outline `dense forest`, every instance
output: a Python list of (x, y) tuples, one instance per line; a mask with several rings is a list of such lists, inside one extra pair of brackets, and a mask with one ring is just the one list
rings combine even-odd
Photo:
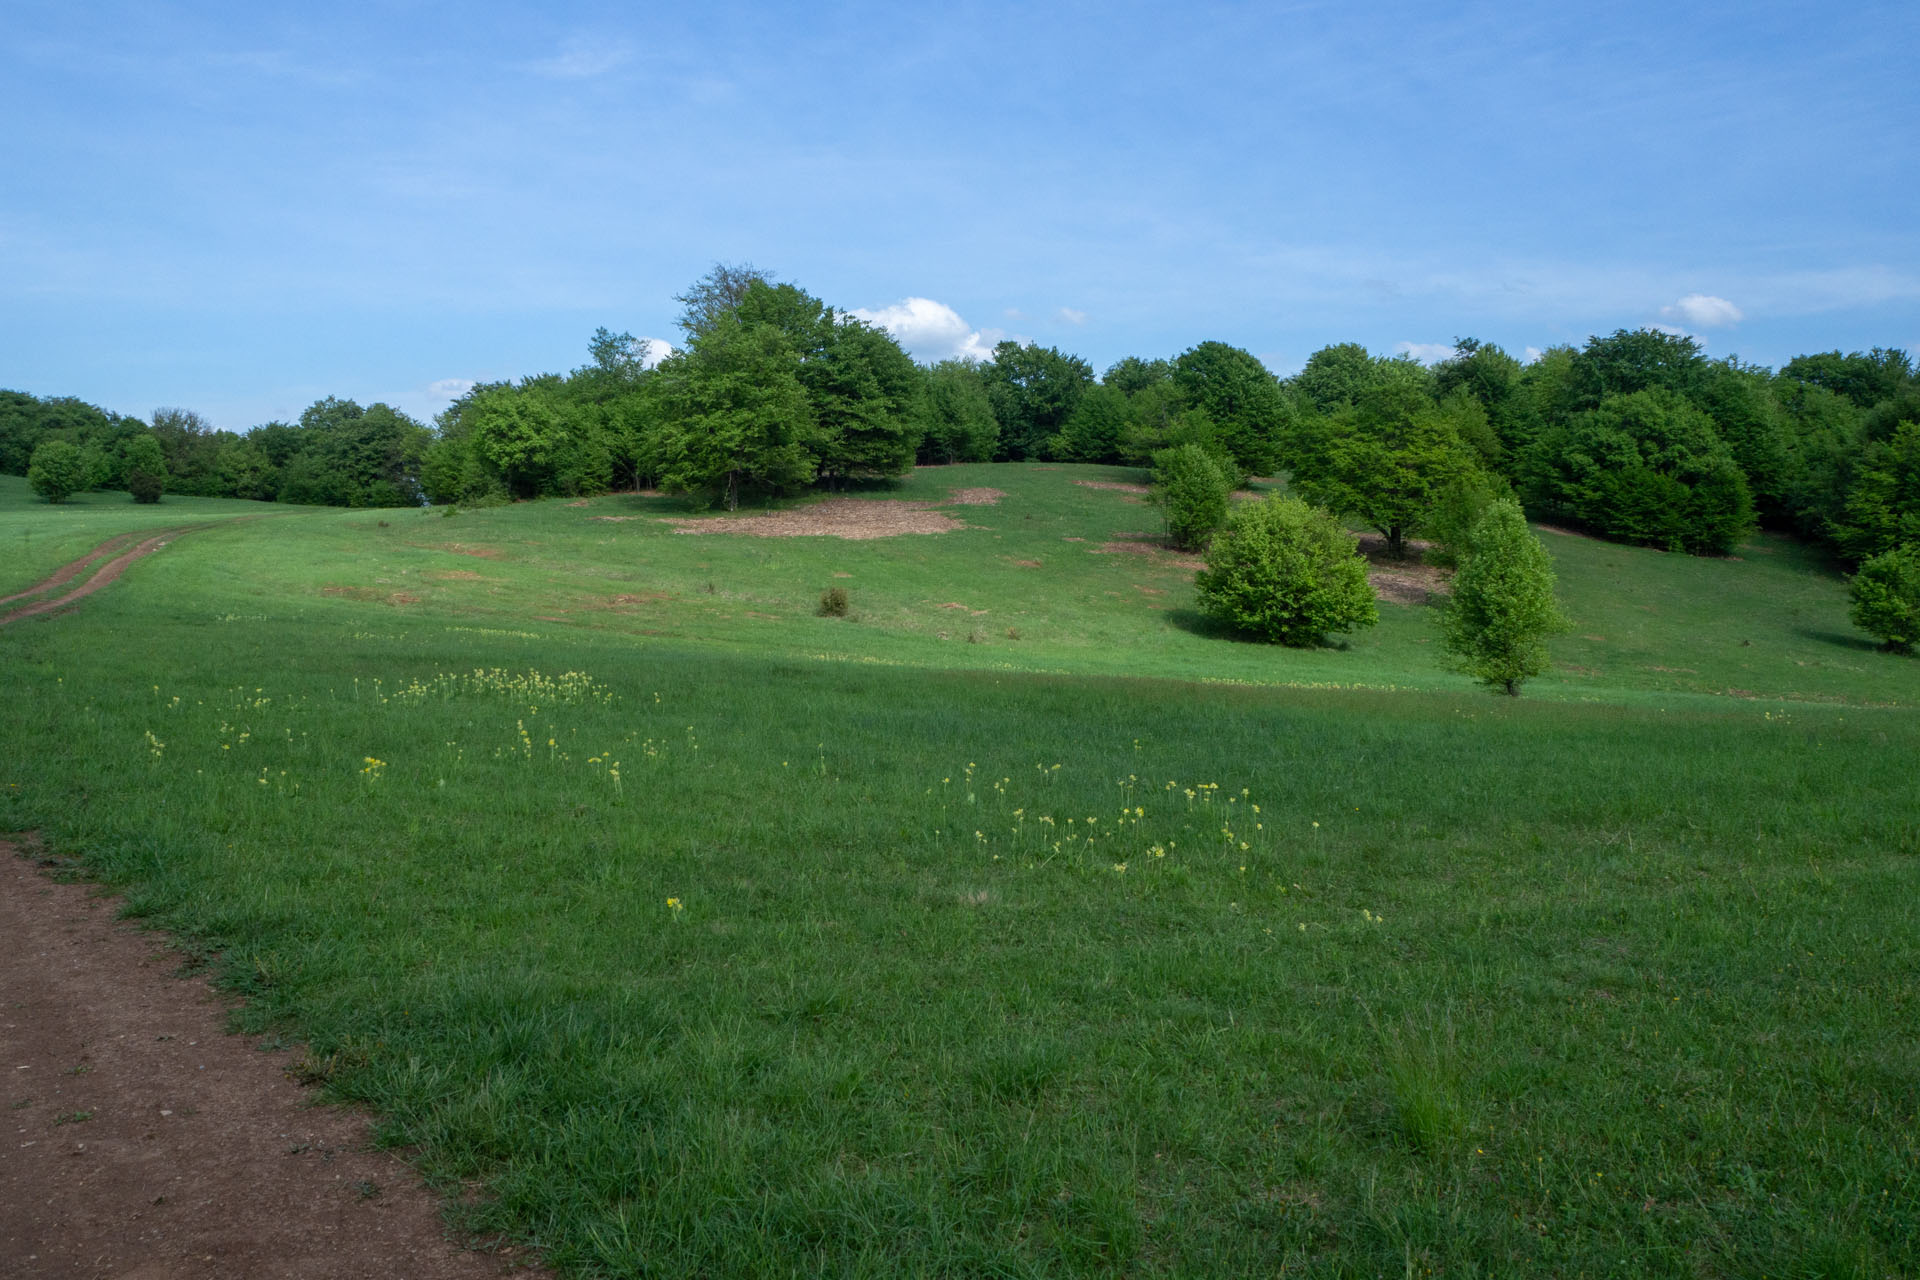
[(1904, 350), (1801, 355), (1777, 370), (1704, 355), (1695, 339), (1651, 329), (1619, 331), (1522, 362), (1491, 343), (1461, 338), (1452, 357), (1430, 366), (1345, 343), (1317, 350), (1295, 376), (1278, 379), (1247, 351), (1209, 340), (1170, 359), (1126, 357), (1097, 377), (1086, 361), (1039, 344), (999, 343), (990, 361), (916, 364), (886, 332), (750, 267), (719, 266), (679, 297), (684, 347), (651, 364), (646, 343), (602, 328), (589, 341), (589, 362), (571, 372), (475, 386), (427, 426), (386, 405), (323, 398), (290, 423), (272, 422), (242, 433), (215, 429), (190, 410), (160, 409), (144, 422), (78, 401), (0, 390), (0, 473), (21, 474), (58, 454), (78, 478), (71, 486), (349, 506), (460, 505), (653, 486), (716, 504), (895, 477), (915, 463), (1039, 459), (1145, 465), (1162, 449), (1196, 444), (1236, 476), (1287, 474), (1310, 499), (1376, 527), (1396, 547), (1441, 523), (1462, 494), (1515, 492), (1531, 515), (1623, 541), (1721, 555), (1757, 526), (1801, 532), (1856, 562), (1920, 539), (1920, 378)]

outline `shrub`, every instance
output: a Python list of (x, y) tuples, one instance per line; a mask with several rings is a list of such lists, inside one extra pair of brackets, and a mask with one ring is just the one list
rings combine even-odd
[(1210, 546), (1207, 566), (1196, 578), (1200, 607), (1211, 617), (1266, 641), (1301, 647), (1323, 642), (1329, 634), (1374, 625), (1378, 619), (1375, 596), (1367, 578), (1365, 562), (1357, 555), (1357, 540), (1328, 514), (1294, 498), (1277, 495), (1240, 508)]
[(849, 614), (850, 602), (848, 593), (844, 588), (835, 586), (821, 592), (817, 613), (823, 617), (845, 617)]
[(1911, 653), (1920, 641), (1920, 543), (1908, 543), (1867, 560), (1850, 582), (1851, 620), (1894, 652)]
[(1442, 646), (1456, 668), (1509, 695), (1517, 696), (1521, 682), (1548, 670), (1545, 636), (1565, 626), (1554, 597), (1555, 576), (1548, 553), (1528, 528), (1518, 502), (1504, 498), (1491, 504), (1472, 530), (1460, 568), (1453, 581), (1452, 596), (1442, 615)]
[(143, 469), (136, 469), (128, 472), (126, 478), (127, 488), (134, 502), (145, 504), (158, 503), (164, 491), (164, 479), (159, 474)]
[(50, 503), (57, 504), (87, 487), (90, 469), (88, 459), (82, 449), (66, 440), (48, 439), (39, 444), (32, 453), (27, 474), (31, 488)]
[(1216, 459), (1199, 445), (1189, 443), (1154, 454), (1153, 499), (1162, 509), (1171, 541), (1180, 548), (1202, 549), (1226, 520), (1232, 484)]

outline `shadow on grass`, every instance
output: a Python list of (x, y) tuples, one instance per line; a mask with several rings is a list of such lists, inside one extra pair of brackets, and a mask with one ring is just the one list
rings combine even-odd
[[(1193, 608), (1175, 608), (1166, 611), (1163, 615), (1171, 626), (1202, 638), (1282, 650), (1285, 646), (1264, 641), (1251, 634), (1231, 627)], [(1350, 648), (1349, 641), (1331, 639), (1304, 648), (1344, 651)]]
[(1797, 634), (1814, 641), (1855, 651), (1877, 653), (1885, 652), (1884, 647), (1872, 639), (1854, 634), (1803, 627), (1797, 629)]

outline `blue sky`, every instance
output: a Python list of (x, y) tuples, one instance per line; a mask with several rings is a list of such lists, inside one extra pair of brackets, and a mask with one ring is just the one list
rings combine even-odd
[(461, 383), (577, 367), (596, 325), (672, 341), (676, 294), (716, 260), (756, 262), (836, 305), (890, 323), (924, 359), (1028, 337), (1106, 365), (1126, 354), (1169, 355), (1209, 338), (1249, 348), (1282, 374), (1331, 341), (1430, 353), (1469, 333), (1521, 353), (1625, 326), (1667, 324), (1699, 335), (1710, 351), (1776, 365), (1802, 351), (1920, 345), (1919, 4), (1825, 4), (691, 5), (121, 5), (4, 0), (0, 34), (0, 386), (81, 397), (130, 414), (182, 404), (233, 430), (289, 416), (326, 393), (389, 402), (425, 418)]

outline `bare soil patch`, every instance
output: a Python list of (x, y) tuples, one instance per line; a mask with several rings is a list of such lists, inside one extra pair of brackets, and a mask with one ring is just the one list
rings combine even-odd
[(136, 1280), (182, 1277), (418, 1277), (424, 1280), (498, 1276), (526, 1262), (523, 1253), (470, 1253), (446, 1238), (435, 1197), (400, 1158), (369, 1150), (371, 1127), (364, 1115), (320, 1106), (290, 1078), (291, 1052), (263, 1052), (224, 1030), (226, 1003), (205, 981), (174, 977), (182, 961), (160, 939), (116, 921), (115, 902), (86, 885), (53, 882), (0, 841), (0, 1052), (9, 1132), (0, 1158), (0, 1273), (23, 1277), (119, 1277)]
[(928, 502), (840, 498), (794, 509), (756, 515), (697, 518), (664, 518), (682, 534), (731, 534), (762, 537), (830, 536), (851, 540), (866, 540), (912, 534), (937, 534), (965, 528), (963, 523)]
[(1538, 531), (1564, 537), (1597, 541), (1601, 540), (1590, 534), (1553, 525), (1541, 523), (1533, 526)]
[(393, 606), (400, 606), (418, 603), (421, 597), (402, 591), (382, 591), (376, 588), (346, 585), (330, 584), (321, 587), (321, 594), (325, 596), (383, 603)]
[(435, 544), (407, 544), (423, 549), (440, 551), (452, 554), (487, 559), (501, 559), (505, 554), (500, 548), (478, 544), (468, 544), (457, 542)]
[(1359, 536), (1359, 551), (1369, 562), (1368, 578), (1379, 598), (1392, 603), (1414, 606), (1429, 604), (1432, 597), (1446, 595), (1450, 572), (1424, 562), (1421, 557), (1435, 545), (1426, 540), (1409, 539), (1406, 544), (1408, 554), (1405, 559), (1395, 559), (1388, 554), (1385, 537), (1368, 532)]
[(1005, 496), (1004, 492), (990, 487), (953, 488), (950, 492), (949, 505), (995, 505)]
[(1076, 479), (1070, 482), (1078, 486), (1091, 489), (1116, 492), (1124, 495), (1123, 500), (1143, 505), (1151, 491), (1150, 486), (1134, 483), (1085, 480)]
[(429, 573), (425, 575), (431, 579), (442, 581), (482, 581), (486, 580), (482, 574), (469, 570), (452, 570)]

